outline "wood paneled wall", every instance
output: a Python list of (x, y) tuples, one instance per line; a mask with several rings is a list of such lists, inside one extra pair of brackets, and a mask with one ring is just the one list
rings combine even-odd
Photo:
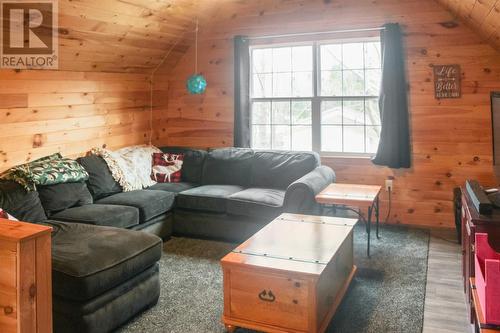
[[(189, 96), (185, 89), (185, 79), (193, 72), (194, 52), (192, 47), (174, 68), (163, 67), (163, 80), (169, 80), (168, 102), (155, 112), (155, 143), (160, 144), (211, 147), (232, 145), (233, 117), (233, 36), (239, 34), (251, 36), (297, 32), (376, 27), (388, 22), (399, 22), (403, 27), (405, 35), (406, 63), (408, 73), (413, 167), (407, 170), (396, 170), (372, 165), (369, 160), (357, 158), (324, 158), (323, 163), (329, 165), (335, 170), (339, 182), (382, 184), (388, 176), (394, 177), (393, 203), (389, 221), (395, 223), (453, 227), (452, 188), (463, 184), (466, 178), (473, 178), (485, 183), (495, 184), (492, 171), (491, 125), (490, 114), (490, 90), (500, 90), (500, 54), (475, 33), (460, 22), (456, 26), (448, 24), (455, 17), (434, 0), (389, 0), (327, 1), (323, 0), (233, 1), (221, 8), (209, 27), (201, 28), (199, 58), (199, 67), (208, 80), (208, 88), (203, 96)], [(434, 99), (432, 69), (433, 64), (460, 64), (462, 69), (462, 98), (439, 100)], [(387, 213), (388, 195), (383, 193), (383, 216)]]
[(109, 148), (117, 148), (129, 145), (149, 142), (149, 134), (150, 76), (142, 74), (103, 73), (33, 70), (20, 71), (2, 70), (0, 74), (0, 172), (14, 165), (60, 151), (65, 156), (82, 155), (91, 148), (97, 146), (105, 146)]

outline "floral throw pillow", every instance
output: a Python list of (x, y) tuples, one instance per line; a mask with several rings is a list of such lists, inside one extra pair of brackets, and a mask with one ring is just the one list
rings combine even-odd
[(181, 171), (183, 162), (184, 154), (158, 153), (153, 153), (152, 167), (152, 171), (151, 178), (155, 181), (161, 183), (173, 183), (181, 181)]
[(1, 208), (0, 209), (0, 218), (5, 219), (16, 221), (18, 221), (18, 220), (9, 214)]
[(30, 191), (35, 190), (37, 185), (51, 185), (63, 183), (86, 181), (89, 176), (83, 167), (75, 160), (64, 158), (59, 154), (54, 154), (22, 165), (16, 166), (8, 170), (0, 176), (1, 178), (14, 181), (22, 185), (26, 190)]

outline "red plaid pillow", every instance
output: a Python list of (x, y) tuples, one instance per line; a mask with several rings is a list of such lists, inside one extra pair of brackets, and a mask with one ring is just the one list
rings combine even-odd
[(12, 216), (2, 209), (0, 207), (0, 218), (5, 219), (11, 220), (18, 221), (17, 219)]
[(152, 172), (151, 176), (152, 180), (161, 183), (172, 183), (181, 181), (181, 170), (183, 162), (184, 154), (158, 153), (153, 153), (152, 164)]

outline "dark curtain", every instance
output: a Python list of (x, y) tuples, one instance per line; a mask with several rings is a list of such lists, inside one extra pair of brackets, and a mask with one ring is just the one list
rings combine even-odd
[(410, 168), (411, 162), (407, 88), (401, 30), (399, 24), (391, 24), (384, 25), (385, 29), (381, 32), (382, 52), (382, 78), (379, 105), (382, 123), (380, 141), (376, 155), (372, 160), (374, 164), (386, 166), (393, 168)]
[(234, 147), (250, 147), (251, 140), (250, 117), (250, 100), (249, 96), (250, 88), (250, 79), (249, 75), (250, 67), (249, 40), (244, 36), (235, 36), (234, 39), (234, 120)]

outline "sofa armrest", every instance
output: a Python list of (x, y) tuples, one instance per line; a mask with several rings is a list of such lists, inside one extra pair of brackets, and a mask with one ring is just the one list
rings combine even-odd
[(335, 173), (330, 167), (324, 166), (320, 166), (289, 185), (286, 191), (284, 202), (284, 211), (290, 213), (313, 214), (321, 214), (321, 206), (316, 202), (315, 197), (318, 194), (326, 187), (333, 182), (335, 182)]

